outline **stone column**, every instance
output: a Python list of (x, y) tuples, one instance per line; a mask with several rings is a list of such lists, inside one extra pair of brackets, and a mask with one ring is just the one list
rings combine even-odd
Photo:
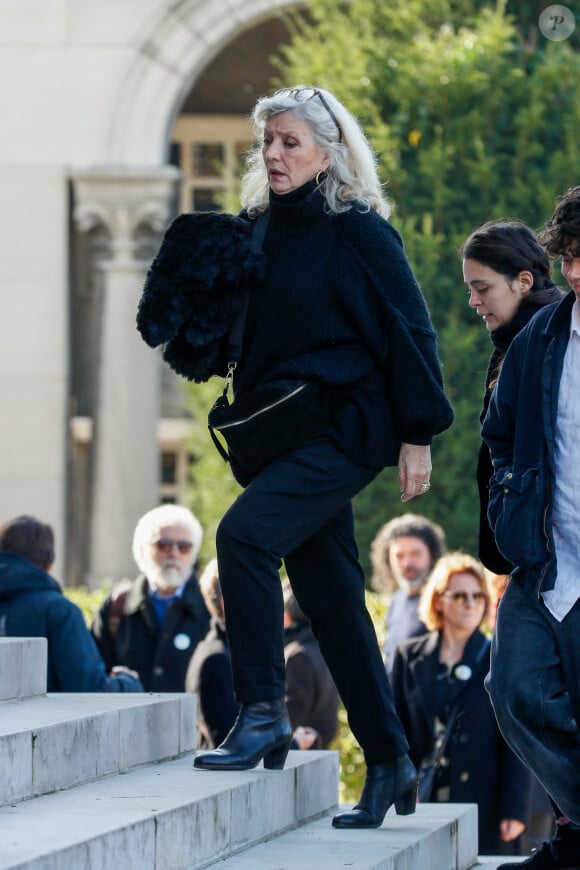
[(105, 228), (109, 241), (104, 250), (101, 246), (93, 252), (92, 268), (99, 270), (103, 295), (92, 431), (91, 514), (89, 518), (89, 559), (85, 579), (91, 586), (98, 586), (104, 578), (116, 579), (134, 575), (137, 570), (131, 555), (132, 536), (138, 517), (158, 503), (159, 483), (159, 455), (156, 432), (159, 409), (159, 355), (144, 343), (136, 328), (136, 312), (148, 266), (172, 213), (180, 172), (171, 166), (156, 170), (92, 170), (73, 173), (74, 217), (79, 232)]

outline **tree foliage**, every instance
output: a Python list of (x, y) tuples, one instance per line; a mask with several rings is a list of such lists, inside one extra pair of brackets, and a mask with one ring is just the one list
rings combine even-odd
[(334, 91), (361, 121), (379, 157), (380, 173), (395, 207), (393, 221), (402, 232), (407, 251), (429, 303), (437, 330), (447, 389), (457, 417), (450, 431), (436, 439), (433, 449), (434, 473), (430, 495), (402, 507), (395, 472), (387, 471), (356, 500), (358, 535), (363, 562), (368, 572), (368, 546), (380, 524), (407, 509), (420, 510), (444, 526), (450, 546), (477, 550), (477, 501), (475, 467), (479, 441), (479, 410), (490, 344), (486, 331), (468, 307), (457, 251), (471, 229), (494, 217), (518, 217), (538, 230), (553, 209), (555, 197), (579, 181), (577, 171), (580, 122), (580, 58), (577, 51), (577, 35), (563, 42), (549, 42), (538, 32), (537, 19), (545, 4), (529, 2), (485, 4), (476, 0), (446, 0), (435, 5), (426, 0), (356, 0), (342, 4), (332, 0), (310, 0), (308, 20), (294, 18), (294, 38), (278, 62), (280, 83), (315, 83)]

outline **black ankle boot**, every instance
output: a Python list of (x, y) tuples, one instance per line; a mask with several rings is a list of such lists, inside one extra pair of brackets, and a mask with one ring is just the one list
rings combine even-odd
[(265, 769), (283, 769), (292, 737), (292, 730), (284, 699), (243, 705), (232, 728), (220, 746), (215, 750), (195, 756), (194, 768), (209, 770), (245, 770), (254, 768), (263, 758)]
[(358, 804), (349, 812), (340, 813), (333, 818), (332, 825), (337, 828), (380, 828), (389, 807), (394, 804), (397, 813), (403, 815), (414, 813), (417, 795), (417, 776), (415, 768), (408, 756), (404, 755), (387, 764), (370, 766), (367, 770), (361, 798)]
[(565, 824), (558, 826), (554, 839), (545, 842), (525, 860), (517, 863), (510, 862), (499, 865), (497, 870), (510, 870), (510, 868), (528, 868), (528, 870), (580, 870), (580, 830), (574, 825)]

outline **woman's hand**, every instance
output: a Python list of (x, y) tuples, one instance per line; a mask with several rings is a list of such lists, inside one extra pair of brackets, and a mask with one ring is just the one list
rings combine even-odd
[(399, 456), (398, 466), (401, 495), (401, 501), (406, 502), (418, 495), (426, 493), (430, 486), (430, 478), (432, 468), (430, 446), (416, 445), (402, 443)]
[(502, 819), (500, 822), (500, 834), (503, 842), (508, 842), (512, 841), (522, 834), (526, 826), (520, 820), (514, 819)]

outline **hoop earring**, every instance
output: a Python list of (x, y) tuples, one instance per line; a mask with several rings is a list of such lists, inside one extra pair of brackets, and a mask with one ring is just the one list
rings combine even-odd
[(326, 176), (326, 172), (322, 169), (320, 170), (319, 170), (315, 177), (315, 183), (317, 187), (319, 186)]

